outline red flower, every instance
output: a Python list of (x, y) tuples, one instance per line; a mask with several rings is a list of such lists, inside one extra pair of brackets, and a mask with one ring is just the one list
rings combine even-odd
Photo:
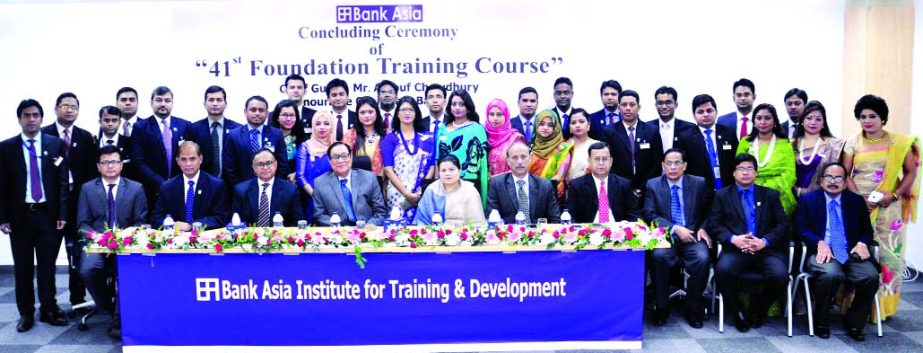
[(192, 228), (191, 233), (194, 236), (198, 236), (199, 232), (200, 231), (196, 228)]
[(411, 248), (416, 248), (417, 246), (416, 242), (411, 242), (410, 245)]
[(395, 237), (394, 233), (393, 233), (389, 235), (389, 240), (393, 242), (394, 240), (395, 242)]
[(446, 233), (444, 231), (440, 230), (437, 233), (437, 237), (441, 239), (444, 238)]
[(108, 248), (111, 250), (117, 250), (118, 248), (118, 243), (117, 243), (114, 241), (113, 241), (108, 244)]
[(195, 236), (190, 236), (189, 239), (189, 243), (192, 244), (196, 244), (197, 242), (197, 237)]
[(609, 238), (610, 238), (612, 233), (610, 229), (606, 228), (608, 229), (604, 229), (604, 231), (602, 233), (603, 236)]
[(428, 229), (424, 228), (421, 230), (421, 234), (427, 234), (427, 230)]
[(95, 232), (91, 232), (93, 231), (86, 233), (85, 236), (86, 239), (92, 239), (92, 238), (95, 234)]
[(360, 239), (366, 239), (367, 235), (364, 231), (360, 233)]
[(147, 249), (152, 250), (154, 249), (154, 245), (150, 243), (147, 244)]
[(445, 232), (446, 235), (450, 235), (454, 232), (450, 229), (446, 229)]
[(509, 224), (511, 225), (507, 225), (507, 231), (512, 232), (513, 230), (513, 225)]
[(468, 239), (467, 233), (462, 232), (460, 235), (460, 239), (463, 240), (463, 241)]
[(586, 236), (587, 232), (587, 230), (585, 229), (581, 229), (578, 233), (579, 236)]
[(305, 245), (305, 244), (304, 240), (299, 240), (298, 239), (297, 244), (300, 247), (304, 247)]
[(223, 252), (223, 247), (221, 243), (219, 243), (215, 245), (216, 252), (220, 253)]
[(131, 245), (132, 241), (132, 236), (131, 238), (130, 236), (123, 239), (123, 246), (127, 246)]
[(295, 241), (294, 237), (290, 236), (289, 236), (287, 240), (289, 244), (294, 244), (295, 242)]
[(559, 231), (555, 230), (552, 235), (553, 235), (554, 239), (555, 237), (556, 239), (560, 237), (560, 235)]
[(534, 231), (529, 231), (527, 234), (528, 237), (530, 238), (534, 238), (535, 234), (536, 235)]

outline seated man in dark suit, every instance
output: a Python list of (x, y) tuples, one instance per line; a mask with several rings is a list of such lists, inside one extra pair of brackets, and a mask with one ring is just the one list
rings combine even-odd
[(714, 194), (703, 178), (691, 175), (684, 175), (686, 164), (686, 155), (682, 150), (670, 149), (665, 152), (662, 167), (665, 175), (648, 180), (645, 193), (644, 212), (647, 219), (671, 230), (673, 245), (669, 248), (655, 249), (650, 253), (654, 264), (651, 268), (651, 275), (656, 295), (655, 299), (654, 324), (661, 327), (665, 324), (669, 313), (669, 281), (671, 271), (678, 266), (681, 260), (689, 276), (685, 300), (685, 318), (691, 327), (701, 328), (703, 315), (702, 296), (707, 280), (710, 262), (709, 255), (710, 239), (704, 228)]
[(816, 336), (826, 339), (830, 336), (829, 313), (833, 294), (845, 279), (856, 288), (854, 299), (844, 319), (848, 335), (858, 341), (864, 340), (863, 327), (868, 317), (875, 293), (878, 289), (879, 277), (878, 269), (869, 251), (873, 233), (865, 200), (845, 187), (846, 170), (840, 163), (830, 163), (821, 172), (820, 184), (822, 189), (808, 193), (800, 197), (794, 217), (795, 229), (810, 250), (806, 268), (815, 278), (813, 293), (815, 300), (814, 322)]
[[(102, 147), (98, 153), (97, 167), (101, 176), (82, 184), (77, 211), (77, 228), (81, 233), (96, 232), (104, 232), (111, 229), (122, 229), (143, 224), (147, 218), (147, 200), (141, 184), (121, 176), (121, 172), (124, 168), (120, 149), (114, 145)], [(108, 275), (116, 265), (115, 258), (112, 254), (89, 253), (83, 251), (82, 256), (80, 274), (99, 310), (111, 313), (114, 319), (110, 322), (109, 335), (121, 339), (117, 307), (114, 302), (115, 290), (106, 283)]]
[(255, 153), (252, 162), (252, 171), (256, 176), (235, 186), (233, 196), (232, 211), (238, 213), (241, 220), (249, 225), (260, 227), (268, 227), (272, 225), (271, 221), (276, 213), (282, 214), (283, 222), (285, 227), (296, 226), (298, 221), (305, 219), (301, 206), (297, 187), (293, 183), (277, 176), (277, 168), (280, 163), (275, 157), (274, 152), (263, 147)]
[(224, 228), (229, 218), (230, 207), (225, 184), (222, 180), (200, 170), (203, 160), (203, 156), (198, 144), (191, 141), (185, 141), (179, 147), (176, 158), (177, 163), (183, 174), (168, 180), (161, 186), (151, 219), (153, 227), (161, 227), (168, 214), (175, 222), (175, 227), (181, 231), (191, 231), (192, 223), (199, 222), (206, 229)]
[[(735, 313), (734, 321), (738, 332), (748, 332), (751, 326), (760, 328), (770, 305), (784, 293), (788, 279), (787, 256), (789, 221), (782, 208), (778, 191), (754, 184), (758, 170), (756, 159), (750, 154), (741, 154), (735, 158), (734, 184), (717, 191), (707, 225), (708, 233), (725, 246), (716, 264), (716, 277), (718, 288), (724, 299), (730, 312)], [(758, 271), (763, 277), (763, 293), (751, 296), (750, 315), (739, 305), (737, 280), (744, 272)]]
[(524, 213), (526, 222), (530, 224), (536, 224), (539, 218), (545, 218), (551, 223), (560, 223), (560, 211), (556, 199), (554, 189), (549, 180), (537, 177), (528, 173), (528, 167), (531, 155), (529, 146), (521, 142), (516, 142), (510, 146), (507, 152), (507, 161), (512, 172), (498, 175), (490, 178), (488, 186), (488, 214), (493, 210), (497, 210), (506, 224), (515, 224), (516, 213), (520, 211)]
[(331, 216), (337, 214), (341, 220), (340, 225), (355, 225), (357, 221), (363, 221), (368, 225), (380, 225), (387, 215), (381, 190), (375, 175), (369, 171), (353, 168), (352, 161), (352, 150), (349, 145), (341, 142), (335, 142), (327, 149), (327, 154), (332, 170), (316, 178), (313, 199), (315, 207), (315, 222), (321, 226), (331, 226)]
[[(636, 206), (638, 202), (631, 188), (630, 181), (613, 173), (610, 173), (613, 161), (610, 148), (605, 142), (598, 142), (589, 146), (589, 161), (592, 173), (572, 180), (568, 188), (567, 204), (574, 222), (581, 223), (605, 223), (623, 221), (635, 221), (643, 216)], [(608, 197), (599, 197), (604, 194)]]

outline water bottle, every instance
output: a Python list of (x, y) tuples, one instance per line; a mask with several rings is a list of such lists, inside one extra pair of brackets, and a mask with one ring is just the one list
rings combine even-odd
[(232, 227), (236, 228), (241, 226), (241, 219), (238, 213), (236, 212), (232, 214), (231, 223)]
[(568, 209), (566, 207), (561, 214), (560, 216), (560, 220), (562, 225), (570, 225), (571, 223), (571, 216)]
[(444, 221), (442, 216), (441, 216), (440, 212), (436, 211), (435, 211), (432, 216), (432, 223), (437, 226), (440, 226), (443, 222)]
[(174, 228), (175, 223), (174, 220), (170, 214), (167, 214), (163, 222), (163, 229), (166, 231), (172, 231)]
[(526, 220), (525, 215), (522, 211), (518, 211), (515, 216), (515, 220), (517, 225), (524, 225), (526, 224)]
[(280, 212), (276, 212), (272, 219), (272, 226), (275, 227), (283, 227), (284, 225), (284, 221), (283, 217)]
[(500, 225), (504, 222), (503, 221), (497, 209), (493, 209), (489, 214), (488, 219), (488, 228), (495, 228), (496, 226)]
[(337, 212), (334, 212), (332, 216), (330, 218), (330, 222), (333, 227), (340, 227), (341, 225), (341, 218)]
[(399, 205), (394, 205), (390, 213), (390, 220), (395, 221), (400, 221), (402, 218), (402, 210)]

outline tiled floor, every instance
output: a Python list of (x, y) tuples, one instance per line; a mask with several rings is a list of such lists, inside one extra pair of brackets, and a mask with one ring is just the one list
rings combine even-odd
[[(717, 320), (713, 318), (706, 322), (703, 329), (691, 329), (675, 311), (666, 326), (658, 327), (645, 324), (643, 352), (678, 352), (687, 353), (710, 352), (863, 352), (900, 353), (923, 352), (923, 281), (905, 283), (899, 313), (884, 323), (884, 338), (875, 337), (874, 326), (866, 326), (867, 341), (858, 343), (849, 338), (836, 323), (841, 322), (839, 316), (832, 317), (832, 336), (826, 340), (808, 336), (806, 318), (796, 317), (793, 338), (786, 337), (786, 323), (782, 318), (770, 319), (764, 327), (742, 334), (737, 332), (732, 325), (727, 325), (724, 333), (717, 332)], [(92, 319), (89, 331), (80, 332), (74, 324), (63, 327), (56, 327), (41, 323), (27, 333), (16, 333), (15, 326), (19, 316), (16, 309), (11, 266), (0, 266), (0, 352), (81, 353), (122, 352), (120, 342), (112, 339), (106, 334), (108, 316), (100, 316)], [(67, 310), (68, 294), (65, 288), (59, 288), (57, 298), (63, 309)], [(57, 279), (58, 286), (66, 285), (66, 275), (58, 274)], [(60, 267), (58, 273), (65, 273)]]

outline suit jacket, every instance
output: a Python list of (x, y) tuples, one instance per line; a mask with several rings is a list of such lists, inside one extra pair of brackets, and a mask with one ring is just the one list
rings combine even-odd
[[(789, 224), (788, 218), (785, 214), (780, 201), (778, 191), (753, 184), (756, 219), (756, 238), (766, 238), (769, 242), (769, 247), (763, 250), (774, 256), (786, 259), (787, 255)], [(733, 235), (747, 234), (747, 223), (744, 217), (743, 207), (736, 183), (732, 183), (716, 192), (713, 204), (707, 225), (707, 231), (712, 237), (724, 243), (726, 251), (732, 251), (741, 252), (738, 248), (729, 242), (728, 238)]]
[[(536, 224), (539, 218), (546, 218), (549, 223), (560, 223), (560, 210), (555, 195), (555, 190), (549, 180), (529, 174), (528, 179), (529, 214), (531, 224)], [(506, 224), (515, 224), (515, 216), (519, 208), (517, 189), (515, 185), (515, 180), (512, 173), (504, 173), (490, 178), (488, 188), (488, 214), (496, 208)]]
[[(277, 212), (282, 215), (284, 220), (283, 224), (287, 227), (296, 226), (298, 221), (305, 219), (299, 197), (298, 190), (295, 185), (282, 178), (276, 177), (273, 182), (270, 203), (270, 220)], [(249, 180), (240, 183), (235, 186), (233, 196), (232, 211), (238, 213), (242, 221), (254, 226), (258, 221), (259, 211), (259, 199), (261, 192), (258, 178), (254, 177)]]
[[(526, 135), (525, 130), (521, 120), (520, 114), (510, 119), (511, 126), (518, 131), (524, 138)], [(536, 130), (534, 124), (532, 130), (534, 136)], [(531, 145), (531, 141), (526, 141), (526, 143)]]
[[(717, 120), (717, 125), (725, 126), (733, 130), (735, 137), (739, 136), (736, 131), (737, 127), (737, 113), (738, 112), (735, 111), (719, 116)], [(748, 119), (748, 128), (752, 128), (752, 119)]]
[(151, 219), (152, 226), (157, 227), (161, 226), (168, 213), (174, 220), (188, 223), (201, 222), (206, 229), (222, 228), (227, 224), (230, 217), (230, 203), (227, 193), (227, 189), (223, 181), (207, 173), (200, 171), (193, 198), (193, 216), (191, 220), (185, 218), (185, 201), (186, 197), (184, 176), (180, 175), (170, 179), (161, 186)]
[[(593, 174), (588, 174), (572, 180), (568, 187), (567, 205), (574, 222), (581, 223), (592, 223), (598, 211), (599, 193)], [(637, 199), (633, 193), (629, 180), (609, 172), (606, 188), (613, 221), (635, 221), (644, 216), (637, 207), (638, 203)]]
[[(75, 191), (79, 190), (79, 186), (100, 175), (96, 166), (98, 158), (96, 140), (91, 133), (74, 125), (71, 129), (71, 144), (69, 154), (65, 154), (72, 177)], [(42, 128), (42, 133), (57, 137), (63, 141), (63, 137), (59, 135), (56, 124), (51, 124)], [(70, 202), (76, 207), (76, 198)]]
[[(590, 124), (590, 130), (588, 136), (591, 138), (598, 140), (603, 140), (605, 136), (604, 132), (605, 128), (611, 125), (609, 119), (607, 115), (607, 111), (603, 108), (593, 113), (588, 117)], [(620, 121), (620, 113), (616, 110), (616, 114), (613, 118), (617, 120), (615, 121)]]
[[(715, 192), (707, 183), (704, 178), (687, 174), (682, 177), (683, 206), (685, 227), (695, 232), (705, 227)], [(645, 192), (644, 213), (647, 220), (668, 228), (674, 226), (671, 207), (672, 199), (672, 192), (668, 177), (664, 176), (650, 179), (647, 184), (647, 191)]]
[[(571, 136), (569, 129), (570, 114), (572, 114), (574, 108), (573, 104), (569, 107), (567, 112), (562, 111), (556, 105), (551, 108), (556, 113), (560, 120), (562, 125), (562, 132), (565, 139), (569, 139)], [(565, 119), (564, 115), (566, 114), (569, 116)], [(533, 127), (533, 134), (535, 130), (535, 124)]]
[[(223, 179), (230, 185), (235, 185), (254, 178), (252, 163), (254, 152), (251, 147), (248, 125), (242, 125), (229, 133), (224, 150), (223, 163)], [(263, 125), (261, 129), (261, 147), (267, 147), (273, 150), (277, 163), (276, 177), (286, 178), (288, 174), (288, 161), (284, 139), (280, 129)]]
[[(22, 221), (22, 214), (25, 204), (25, 193), (29, 177), (26, 172), (26, 160), (23, 153), (24, 142), (21, 133), (0, 143), (0, 160), (5, 164), (0, 173), (0, 224), (11, 223), (15, 231), (16, 225)], [(49, 213), (58, 220), (67, 220), (69, 191), (68, 182), (68, 168), (63, 141), (53, 136), (46, 134), (42, 134), (40, 156), (42, 184)], [(60, 163), (54, 163), (60, 159)]]
[[(673, 134), (672, 139), (675, 147), (676, 142), (678, 141), (679, 137), (685, 130), (695, 128), (698, 126), (693, 123), (674, 117), (672, 121), (673, 121)], [(660, 121), (662, 121), (658, 118), (644, 123), (651, 127), (659, 136), (660, 132)], [(665, 141), (661, 141), (663, 145)], [(663, 139), (661, 136), (661, 140)]]
[[(183, 119), (171, 115), (170, 122), (172, 141), (173, 160), (167, 161), (160, 125), (160, 120), (153, 115), (143, 120), (139, 120), (134, 124), (131, 139), (132, 145), (131, 150), (132, 156), (131, 160), (135, 168), (135, 174), (146, 190), (149, 201), (155, 200), (155, 194), (165, 180), (182, 173), (175, 160), (179, 144), (182, 140), (184, 134), (190, 123)], [(168, 174), (167, 162), (172, 166)]]
[[(817, 243), (825, 238), (827, 223), (827, 204), (824, 190), (819, 189), (803, 195), (799, 198), (797, 209), (794, 213), (794, 219), (796, 235), (800, 236), (805, 245), (816, 251)], [(857, 242), (862, 242), (871, 248), (873, 229), (869, 220), (869, 213), (863, 197), (848, 190), (843, 190), (840, 201), (843, 223), (848, 245), (847, 251), (855, 247)]]
[[(215, 155), (212, 149), (211, 134), (211, 120), (207, 117), (191, 124), (187, 129), (183, 138), (197, 143), (200, 147), (203, 157), (201, 169), (206, 172), (214, 176), (218, 176), (219, 159), (223, 157)], [(229, 138), (231, 131), (242, 125), (230, 119), (224, 118), (223, 123), (222, 151), (225, 151), (229, 143)]]
[[(635, 141), (628, 141), (628, 133), (623, 123), (612, 124), (604, 129), (604, 141), (608, 143), (611, 150), (613, 161), (611, 172), (630, 180), (632, 189), (643, 191), (647, 180), (662, 174), (661, 162), (663, 152), (661, 140), (659, 133), (643, 122), (638, 121), (635, 130)], [(635, 166), (633, 171), (629, 144), (634, 144)]]
[(124, 228), (141, 225), (146, 222), (148, 213), (146, 197), (142, 185), (122, 176), (119, 181), (115, 197), (116, 225), (108, 225), (108, 188), (99, 177), (82, 185), (79, 198), (77, 212), (77, 227), (81, 233), (91, 231), (102, 232), (107, 230), (107, 226), (112, 227)]
[(791, 140), (791, 138), (795, 131), (794, 131), (798, 124), (793, 124), (792, 120), (787, 120), (781, 124), (781, 127), (783, 134)]
[[(347, 125), (343, 126), (344, 137), (347, 131), (352, 128), (352, 129), (356, 129), (360, 127), (361, 123), (356, 112), (352, 111), (347, 111), (347, 116), (343, 123), (347, 123)], [(335, 139), (338, 118), (336, 113), (330, 112), (333, 118), (331, 128), (331, 132)], [(386, 125), (386, 129), (390, 129), (390, 125)], [(313, 116), (313, 112), (311, 115)], [(311, 126), (310, 124), (307, 126)]]
[[(714, 190), (715, 177), (708, 157), (708, 153), (704, 135), (699, 128), (695, 126), (682, 132), (674, 143), (674, 148), (679, 148), (685, 151), (687, 164), (686, 175), (693, 175), (705, 178)], [(734, 183), (733, 175), (734, 165), (738, 143), (734, 130), (721, 125), (713, 125), (716, 146), (715, 147), (723, 186)]]
[[(367, 170), (353, 169), (349, 177), (350, 187), (350, 192), (352, 196), (352, 203), (355, 215), (360, 220), (365, 220), (368, 225), (381, 225), (387, 214), (381, 190), (376, 176)], [(343, 194), (338, 176), (334, 172), (330, 171), (316, 178), (314, 187), (313, 200), (315, 208), (315, 222), (321, 226), (331, 226), (330, 217), (335, 213), (339, 214), (345, 224), (346, 216)]]
[[(115, 144), (120, 151), (120, 155), (123, 162), (123, 166), (121, 176), (126, 177), (132, 180), (137, 180), (135, 174), (135, 168), (133, 164), (131, 164), (131, 137), (129, 136), (119, 134), (117, 143)], [(105, 138), (101, 128), (98, 132), (95, 145), (98, 151), (102, 139)], [(96, 160), (96, 156), (93, 162), (95, 166)]]

